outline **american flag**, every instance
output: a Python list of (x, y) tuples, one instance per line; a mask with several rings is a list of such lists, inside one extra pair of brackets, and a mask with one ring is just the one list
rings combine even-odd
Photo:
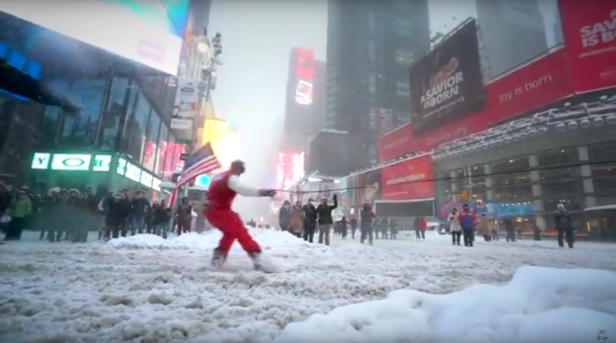
[(200, 175), (209, 173), (218, 169), (221, 168), (221, 164), (215, 155), (210, 143), (207, 143), (188, 158), (185, 162), (184, 168), (178, 179), (176, 186), (172, 193), (171, 197), (169, 201), (169, 206), (173, 206), (175, 203), (179, 192), (182, 187), (193, 180)]

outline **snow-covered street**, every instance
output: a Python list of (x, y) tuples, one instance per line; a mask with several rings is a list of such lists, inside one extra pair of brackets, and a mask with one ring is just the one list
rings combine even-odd
[[(404, 234), (400, 241), (376, 241), (374, 247), (360, 245), (358, 241), (334, 239), (332, 247), (306, 243), (286, 233), (256, 230), (254, 234), (270, 255), (276, 258), (284, 272), (267, 274), (252, 271), (249, 260), (236, 245), (224, 271), (214, 271), (207, 267), (211, 252), (219, 237), (217, 233), (187, 235), (165, 241), (155, 236), (142, 235), (103, 243), (93, 241), (87, 244), (53, 243), (30, 240), (0, 246), (0, 342), (243, 342), (389, 342), (532, 342), (536, 339), (583, 343), (597, 340), (597, 330), (616, 329), (616, 273), (596, 270), (558, 270), (526, 267), (521, 269), (511, 283), (503, 287), (522, 265), (565, 268), (591, 268), (615, 271), (616, 245), (579, 242), (574, 250), (559, 249), (554, 241), (506, 243), (502, 241), (490, 243), (478, 242), (475, 248), (451, 247), (448, 236), (429, 235), (427, 242), (414, 242)], [(463, 292), (454, 292), (479, 284), (499, 286), (475, 286)], [(370, 301), (376, 302), (340, 307)]]

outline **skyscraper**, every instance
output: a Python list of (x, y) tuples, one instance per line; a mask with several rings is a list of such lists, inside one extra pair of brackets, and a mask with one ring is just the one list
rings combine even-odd
[(535, 57), (548, 49), (543, 17), (539, 7), (538, 0), (476, 0), (477, 10), (477, 16), (491, 70), (490, 77), (495, 77)]
[(326, 124), (328, 128), (348, 132), (350, 162), (349, 171), (370, 166), (377, 162), (377, 138), (384, 128), (396, 126), (410, 117), (410, 108), (408, 74), (408, 67), (415, 60), (420, 58), (430, 50), (429, 21), (427, 0), (368, 0), (364, 1), (330, 0), (328, 12), (327, 71), (327, 91)]
[(313, 59), (312, 50), (303, 48), (294, 48), (290, 51), (286, 93), (283, 136), (281, 144), (281, 150), (299, 152), (306, 152), (310, 146), (310, 141), (324, 125), (326, 72), (325, 63)]

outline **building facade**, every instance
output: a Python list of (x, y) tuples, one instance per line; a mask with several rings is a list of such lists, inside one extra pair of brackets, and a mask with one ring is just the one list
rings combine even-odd
[(340, 0), (329, 2), (328, 21), (327, 64), (327, 89), (326, 128), (348, 132), (349, 146), (358, 147), (347, 152), (350, 156), (349, 171), (375, 164), (377, 160), (377, 137), (388, 129), (407, 121), (410, 116), (408, 69), (409, 64), (421, 57), (430, 50), (429, 23), (427, 1), (417, 0), (365, 1), (358, 2)]
[[(7, 13), (2, 13), (4, 24), (22, 27), (19, 37), (7, 29), (0, 36), (0, 58), (23, 70), (27, 65), (45, 87), (67, 99), (76, 109), (72, 111), (56, 106), (45, 105), (40, 102), (15, 96), (7, 92), (0, 92), (0, 105), (3, 132), (0, 142), (0, 173), (7, 183), (28, 185), (40, 192), (53, 186), (82, 189), (87, 184), (102, 192), (126, 188), (135, 189), (139, 188), (154, 192), (161, 191), (157, 184), (170, 177), (182, 163), (180, 157), (188, 148), (170, 127), (171, 118), (176, 90), (172, 83), (173, 76), (137, 62), (121, 58), (105, 50), (56, 33), (46, 28)], [(174, 20), (175, 40), (184, 40), (188, 1), (182, 11), (168, 13), (169, 20)], [(38, 35), (44, 35), (46, 39), (31, 43)], [(185, 61), (177, 65), (191, 65)]]
[[(505, 0), (476, 0), (477, 12), (477, 18), (485, 46), (485, 50), (490, 68), (490, 78), (496, 77), (515, 67), (532, 59), (548, 50), (548, 44), (544, 17), (540, 9), (538, 0), (509, 1)], [(561, 23), (557, 23), (559, 32)], [(551, 43), (562, 43), (562, 41)]]
[(288, 77), (285, 98), (285, 107), (282, 139), (280, 151), (285, 152), (308, 152), (310, 141), (324, 125), (325, 87), (325, 63), (314, 60), (313, 50), (302, 48), (293, 48), (290, 53), (289, 58)]

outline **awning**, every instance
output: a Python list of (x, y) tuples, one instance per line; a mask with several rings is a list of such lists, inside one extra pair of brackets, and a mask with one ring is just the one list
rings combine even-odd
[(8, 64), (6, 60), (0, 58), (0, 88), (14, 94), (48, 105), (61, 107), (63, 109), (68, 112), (74, 112), (79, 111), (79, 108), (72, 104), (69, 100), (64, 97), (52, 94), (43, 84), (29, 75), (22, 72)]

